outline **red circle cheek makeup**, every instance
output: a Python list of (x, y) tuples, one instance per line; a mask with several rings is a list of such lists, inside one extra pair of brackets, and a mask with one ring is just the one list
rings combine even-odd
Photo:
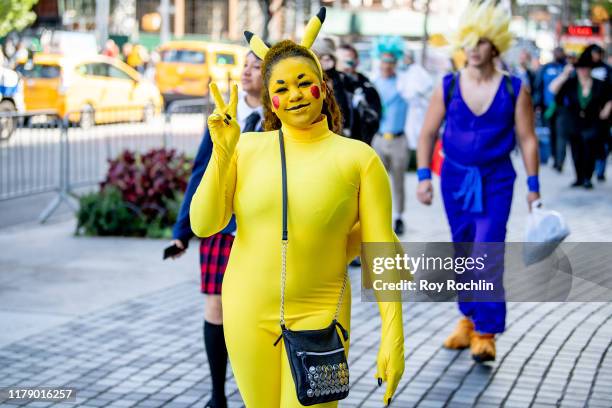
[(320, 90), (318, 86), (316, 85), (314, 85), (310, 87), (311, 94), (312, 94), (314, 98), (319, 99), (320, 97)]
[(273, 96), (272, 98), (272, 102), (275, 109), (278, 109), (280, 105), (279, 97), (277, 96)]

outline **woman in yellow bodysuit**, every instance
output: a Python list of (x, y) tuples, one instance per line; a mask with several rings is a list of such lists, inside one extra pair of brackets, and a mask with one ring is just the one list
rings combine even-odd
[[(246, 33), (253, 51), (263, 59), (264, 90), (263, 97), (266, 132), (241, 134), (236, 120), (236, 88), (232, 89), (229, 104), (225, 104), (214, 83), (210, 86), (216, 107), (208, 122), (214, 147), (211, 160), (191, 203), (190, 216), (193, 230), (197, 236), (208, 236), (222, 230), (233, 212), (237, 217), (237, 233), (223, 281), (222, 300), (227, 348), (237, 384), (247, 408), (300, 407), (283, 343), (273, 346), (280, 333), (279, 319), (280, 301), (282, 208), (280, 150), (277, 130), (282, 126), (287, 162), (289, 244), (288, 249), (285, 300), (285, 322), (293, 330), (320, 329), (329, 325), (336, 308), (348, 261), (347, 249), (351, 244), (349, 237), (356, 224), (360, 224), (360, 242), (394, 242), (391, 219), (391, 195), (387, 173), (375, 152), (367, 144), (340, 136), (329, 129), (328, 119), (338, 125), (337, 106), (325, 83), (319, 62), (309, 49), (324, 18), (324, 9), (308, 24), (302, 46), (285, 40), (268, 49), (256, 36)], [(400, 302), (379, 302), (382, 323), (381, 344), (377, 360), (377, 377), (388, 383), (383, 401), (388, 404), (403, 373), (404, 361), (402, 311)], [(337, 320), (348, 329), (350, 325), (350, 295), (346, 295)], [(337, 402), (316, 405), (322, 407), (337, 407)]]

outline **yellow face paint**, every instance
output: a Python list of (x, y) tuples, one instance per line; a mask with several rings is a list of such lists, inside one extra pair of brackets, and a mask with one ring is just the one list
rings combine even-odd
[(272, 109), (281, 122), (296, 127), (306, 127), (318, 120), (321, 114), (326, 91), (325, 86), (317, 74), (318, 70), (314, 63), (303, 57), (290, 57), (280, 61), (273, 67), (268, 86), (268, 90), (271, 100)]

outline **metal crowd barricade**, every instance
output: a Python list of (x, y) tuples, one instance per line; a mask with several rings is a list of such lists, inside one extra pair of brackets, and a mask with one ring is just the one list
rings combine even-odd
[(31, 113), (0, 112), (0, 201), (25, 197), (59, 190), (62, 171), (62, 153), (60, 120), (55, 111), (40, 111)]
[[(40, 215), (39, 220), (45, 222), (63, 202), (77, 210), (76, 193), (97, 187), (107, 174), (109, 160), (116, 158), (126, 149), (142, 153), (154, 148), (173, 148), (194, 158), (203, 135), (206, 118), (211, 104), (205, 98), (172, 102), (165, 112), (148, 112), (145, 107), (136, 106), (69, 112), (61, 119), (55, 112), (38, 112), (30, 114), (0, 114), (0, 201), (25, 197), (40, 193), (57, 192), (56, 196)], [(14, 128), (4, 132), (6, 123), (15, 124)]]
[(199, 98), (174, 101), (168, 105), (165, 116), (166, 126), (166, 133), (164, 139), (164, 145), (185, 153), (190, 156), (195, 156), (205, 129), (206, 119), (211, 110), (211, 104), (209, 98)]
[(96, 109), (93, 115), (93, 123), (90, 119), (87, 126), (79, 125), (81, 121), (80, 112), (69, 112), (64, 119), (64, 130), (67, 134), (69, 177), (69, 187), (71, 191), (78, 188), (94, 186), (104, 179), (106, 174), (109, 160), (115, 158), (123, 151), (127, 149), (136, 152), (143, 153), (153, 148), (163, 147), (164, 121), (161, 113), (147, 114), (143, 106), (120, 106), (116, 107)]

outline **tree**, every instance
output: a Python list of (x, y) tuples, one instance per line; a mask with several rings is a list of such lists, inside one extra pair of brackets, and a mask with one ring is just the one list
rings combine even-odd
[(36, 14), (30, 10), (39, 0), (0, 0), (0, 37), (2, 37), (14, 30), (22, 30), (30, 24), (36, 19)]
[(259, 3), (261, 9), (263, 17), (263, 31), (261, 37), (263, 41), (269, 41), (269, 26), (270, 22), (275, 15), (282, 10), (285, 5), (285, 0), (261, 0), (257, 2)]
[(425, 6), (423, 28), (422, 44), (421, 65), (424, 67), (426, 67), (427, 50), (429, 37), (428, 27), (428, 23), (430, 14), (430, 4), (431, 0), (427, 0)]

